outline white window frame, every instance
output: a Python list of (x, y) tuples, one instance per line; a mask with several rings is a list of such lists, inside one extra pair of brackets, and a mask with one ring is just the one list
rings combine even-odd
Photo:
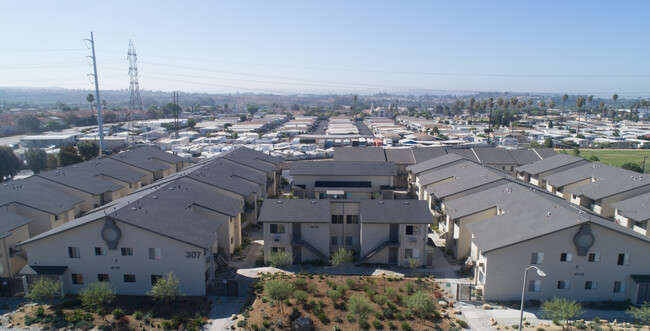
[(80, 258), (80, 250), (78, 246), (72, 246), (68, 247), (69, 258)]
[[(613, 293), (626, 293), (626, 282), (624, 281), (615, 281), (614, 284)], [(618, 292), (617, 289), (617, 284), (618, 286)]]
[[(588, 262), (594, 263), (595, 262), (600, 262), (600, 254), (598, 253), (589, 253), (588, 258)], [(593, 261), (592, 259), (593, 256)]]
[[(563, 262), (572, 262), (573, 255), (570, 253), (561, 253), (561, 256), (560, 261)], [(564, 254), (566, 258), (563, 260), (562, 261), (562, 257)]]
[[(598, 288), (598, 281), (585, 281), (585, 290), (597, 290)], [(588, 288), (588, 284), (590, 285)]]
[(161, 258), (161, 248), (149, 248), (148, 251), (150, 260), (160, 260)]
[(129, 247), (122, 247), (120, 251), (121, 251), (121, 256), (132, 256), (134, 255), (133, 248)]
[(528, 292), (540, 292), (541, 290), (541, 280), (529, 280), (528, 288)]
[[(95, 256), (103, 256), (107, 255), (107, 251), (105, 247), (97, 246), (99, 247), (95, 247)], [(99, 253), (98, 255), (98, 251), (99, 249)]]
[(543, 264), (544, 258), (544, 253), (542, 252), (533, 252), (531, 255), (531, 264), (535, 265), (539, 265)]
[(570, 281), (566, 280), (559, 280), (557, 285), (557, 289), (570, 289)]

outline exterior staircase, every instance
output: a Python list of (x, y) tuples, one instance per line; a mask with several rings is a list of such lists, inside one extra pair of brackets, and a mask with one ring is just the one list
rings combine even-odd
[(397, 241), (385, 241), (363, 256), (358, 260), (356, 264), (358, 265), (362, 265), (364, 263), (370, 258), (381, 251), (382, 250), (387, 247), (399, 247), (399, 242)]
[(306, 248), (316, 255), (319, 259), (326, 261), (330, 258), (326, 255), (321, 252), (316, 248), (308, 242), (302, 239), (293, 239), (292, 241), (292, 245), (295, 246), (301, 246)]

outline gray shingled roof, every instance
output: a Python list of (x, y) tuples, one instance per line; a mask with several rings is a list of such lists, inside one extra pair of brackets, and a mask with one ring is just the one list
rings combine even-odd
[(262, 185), (266, 184), (266, 175), (251, 169), (251, 168), (241, 164), (233, 162), (226, 159), (218, 158), (210, 162), (210, 167), (215, 168), (212, 170), (217, 171), (221, 168), (223, 172), (227, 172), (231, 174), (235, 177), (239, 177)]
[(568, 201), (546, 192), (536, 191), (540, 198), (533, 203), (528, 203), (518, 210), (506, 213), (466, 225), (466, 228), (475, 235), (473, 241), (481, 251), (485, 253), (556, 232), (588, 223), (622, 233), (631, 237), (650, 243), (649, 238), (617, 224), (596, 214), (585, 212), (580, 212), (578, 207), (571, 205)]
[(394, 162), (395, 164), (408, 165), (415, 165), (415, 158), (414, 158), (410, 148), (386, 148), (384, 150), (386, 157), (387, 162)]
[(555, 187), (561, 187), (565, 185), (589, 178), (590, 178), (596, 174), (605, 173), (611, 169), (604, 169), (607, 171), (601, 171), (601, 167), (605, 165), (598, 163), (592, 163), (590, 162), (570, 169), (553, 174), (549, 175), (544, 178), (547, 182), (549, 184)]
[(74, 208), (74, 206), (84, 201), (83, 200), (63, 192), (49, 188), (37, 183), (33, 180), (28, 178), (24, 180), (18, 180), (2, 183), (0, 186), (0, 206), (8, 205), (12, 203), (17, 203), (31, 207), (54, 215), (58, 215)]
[(387, 161), (386, 156), (382, 147), (334, 147), (334, 161), (372, 161), (376, 162)]
[(517, 164), (514, 158), (513, 158), (508, 150), (501, 148), (472, 148), (473, 151), (477, 156), (480, 162), (492, 165), (513, 165)]
[(274, 157), (264, 152), (256, 151), (245, 146), (242, 146), (228, 153), (228, 154), (235, 158), (242, 159), (248, 159), (252, 160), (253, 159), (259, 160), (276, 165), (280, 164), (284, 161), (280, 158)]
[(291, 164), (291, 176), (309, 175), (328, 176), (326, 175), (337, 176), (396, 176), (397, 172), (395, 164), (391, 162), (337, 161), (298, 161)]
[(534, 151), (532, 150), (507, 150), (515, 161), (517, 165), (523, 165), (532, 163), (541, 160), (540, 156)]
[(411, 151), (416, 162), (418, 163), (438, 157), (444, 155), (449, 153), (445, 148), (441, 147), (411, 147)]
[[(442, 198), (477, 187), (503, 180), (504, 176), (503, 174), (495, 172), (491, 169), (477, 164), (473, 162), (468, 161), (463, 163), (444, 168), (444, 169), (425, 175), (420, 178), (420, 184), (426, 186), (425, 190), (428, 194), (433, 195), (438, 198)], [(453, 178), (453, 180), (438, 184), (428, 185), (448, 178)]]
[(448, 154), (415, 164), (406, 168), (406, 170), (415, 174), (418, 174), (425, 171), (445, 166), (449, 164), (453, 164), (463, 160), (468, 160), (463, 157), (457, 154)]
[(546, 181), (552, 186), (559, 187), (585, 179), (591, 178), (592, 182), (569, 189), (568, 192), (580, 196), (585, 196), (591, 199), (596, 200), (631, 190), (637, 188), (650, 185), (650, 178), (646, 175), (615, 167), (598, 163), (589, 163), (545, 177)]
[(250, 194), (259, 192), (259, 186), (245, 181), (233, 175), (228, 172), (224, 172), (223, 167), (218, 164), (214, 165), (209, 163), (186, 175), (186, 177), (200, 181), (213, 186), (219, 187), (243, 196), (247, 196)]
[(220, 156), (222, 158), (259, 170), (266, 172), (271, 172), (275, 170), (278, 163), (276, 163), (279, 159), (265, 154), (245, 147), (241, 147)]
[(611, 205), (613, 208), (617, 209), (620, 214), (630, 219), (641, 222), (641, 221), (650, 220), (650, 193), (646, 193), (638, 196), (617, 202)]
[(472, 149), (449, 149), (446, 151), (450, 154), (456, 154), (465, 158), (472, 161), (479, 162), (481, 162), (479, 160), (474, 153)]
[(546, 158), (542, 160), (537, 161), (531, 164), (527, 164), (514, 169), (518, 172), (524, 172), (528, 173), (532, 175), (536, 175), (540, 173), (549, 171), (565, 166), (569, 165), (573, 165), (577, 166), (589, 163), (589, 161), (581, 158), (563, 154), (558, 154), (551, 157)]
[(422, 200), (362, 200), (360, 204), (360, 221), (363, 223), (399, 223), (422, 224), (428, 224), (433, 223), (432, 215), (428, 208), (427, 202)]
[(10, 212), (4, 210), (0, 210), (0, 239), (11, 235), (11, 231), (21, 226), (31, 223), (34, 219), (20, 215)]
[(534, 151), (543, 159), (545, 159), (553, 156), (557, 154), (554, 149), (550, 148), (533, 148)]
[(261, 207), (261, 210), (258, 222), (262, 223), (269, 222), (277, 222), (292, 223), (297, 222), (330, 223), (330, 200), (321, 199), (317, 200), (301, 199), (266, 199)]
[(502, 185), (482, 191), (457, 199), (451, 201), (445, 202), (445, 213), (452, 219), (462, 218), (482, 211), (497, 207), (501, 209), (508, 210), (524, 208), (532, 201), (539, 197), (527, 187), (512, 182), (508, 182)]
[(172, 154), (168, 153), (156, 148), (146, 146), (148, 147), (141, 147), (110, 156), (111, 159), (131, 165), (149, 171), (154, 172), (167, 169), (170, 167), (159, 161), (163, 161), (172, 164), (176, 164), (180, 162), (187, 162), (187, 160)]

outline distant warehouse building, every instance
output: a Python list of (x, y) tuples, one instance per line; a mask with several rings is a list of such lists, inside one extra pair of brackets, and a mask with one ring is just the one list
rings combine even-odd
[(36, 147), (41, 148), (45, 148), (53, 146), (58, 147), (70, 145), (74, 145), (76, 142), (76, 137), (82, 134), (61, 134), (57, 135), (38, 135), (26, 136), (20, 139), (21, 145), (25, 148)]

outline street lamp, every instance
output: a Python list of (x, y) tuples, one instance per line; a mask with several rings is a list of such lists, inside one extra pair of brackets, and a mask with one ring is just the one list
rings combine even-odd
[(524, 271), (523, 283), (522, 292), (521, 302), (520, 313), (519, 327), (518, 330), (520, 331), (522, 330), (523, 320), (523, 314), (525, 295), (526, 286), (527, 278), (527, 272), (531, 269), (536, 269), (537, 274), (542, 277), (545, 277), (546, 275), (542, 270), (535, 266), (528, 266)]

